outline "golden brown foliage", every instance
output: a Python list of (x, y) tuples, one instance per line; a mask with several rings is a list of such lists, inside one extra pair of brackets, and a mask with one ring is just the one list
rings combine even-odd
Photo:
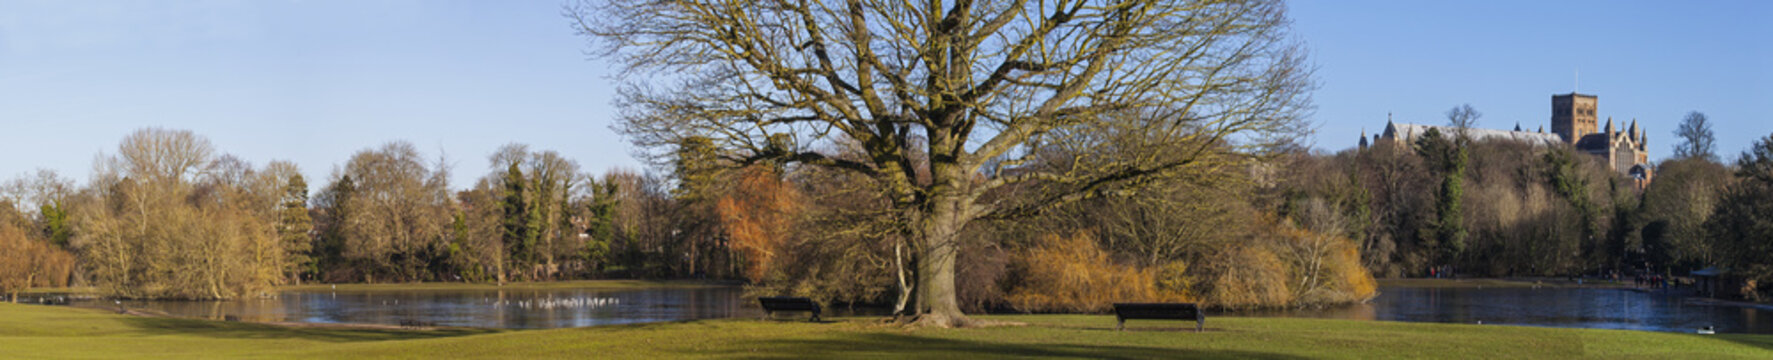
[(82, 250), (96, 286), (111, 296), (195, 299), (224, 299), (256, 294), (280, 280), (284, 253), (268, 218), (271, 202), (259, 203), (243, 181), (250, 170), (243, 164), (227, 165), (239, 171), (198, 171), (212, 163), (209, 141), (188, 131), (148, 129), (131, 134), (119, 148), (119, 154), (103, 164), (95, 176), (98, 204), (77, 208), (76, 219), (81, 226), (74, 239), (75, 246)]
[(1083, 233), (1070, 236), (1047, 235), (1038, 246), (1017, 257), (1015, 264), (1020, 281), (1007, 297), (1008, 303), (1017, 310), (1030, 311), (1100, 312), (1108, 310), (1114, 302), (1187, 302), (1191, 297), (1184, 289), (1159, 288), (1158, 269), (1125, 266), (1114, 263), (1107, 252), (1100, 248), (1093, 237)]
[(424, 269), (437, 254), (446, 252), (445, 236), (454, 217), (448, 208), (449, 198), (446, 169), (442, 166), (428, 166), (414, 145), (409, 142), (397, 141), (355, 153), (334, 179), (349, 176), (355, 183), (355, 192), (346, 205), (352, 210), (343, 220), (344, 258), (368, 265), (366, 277), (409, 281), (425, 279)]
[(736, 172), (737, 181), (730, 191), (719, 198), (716, 208), (723, 229), (731, 240), (734, 248), (743, 254), (746, 262), (744, 276), (753, 282), (758, 282), (763, 280), (774, 258), (782, 252), (783, 244), (793, 233), (804, 207), (802, 196), (796, 188), (782, 180), (779, 172), (769, 166), (751, 166)]
[(1220, 257), (1211, 257), (1210, 268), (1205, 271), (1205, 299), (1213, 305), (1224, 307), (1264, 307), (1298, 305), (1316, 305), (1365, 301), (1376, 295), (1376, 283), (1368, 270), (1361, 264), (1359, 251), (1355, 242), (1342, 236), (1311, 231), (1271, 217), (1261, 220), (1267, 227), (1255, 241), (1235, 243), (1222, 250)]
[(805, 296), (824, 303), (890, 303), (900, 280), (898, 270), (905, 266), (895, 254), (896, 249), (902, 257), (911, 253), (905, 247), (900, 226), (893, 212), (887, 208), (885, 194), (877, 181), (851, 173), (815, 167), (797, 167), (787, 174), (803, 196), (805, 211), (794, 226), (793, 234), (782, 242), (761, 283), (753, 283), (747, 293), (758, 296)]
[(1286, 263), (1269, 247), (1253, 245), (1233, 245), (1224, 250), (1208, 264), (1203, 296), (1211, 305), (1223, 307), (1245, 307), (1278, 306), (1291, 304), (1294, 298), (1290, 289)]
[(29, 238), (25, 231), (13, 224), (0, 222), (0, 293), (4, 293), (16, 303), (18, 292), (34, 286), (65, 286), (65, 281), (73, 269), (75, 262), (73, 255), (44, 241)]

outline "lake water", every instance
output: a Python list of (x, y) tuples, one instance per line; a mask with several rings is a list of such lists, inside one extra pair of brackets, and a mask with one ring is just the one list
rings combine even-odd
[(1390, 321), (1517, 325), (1662, 331), (1691, 333), (1702, 327), (1711, 326), (1719, 333), (1773, 333), (1773, 309), (1717, 304), (1664, 292), (1601, 288), (1381, 288), (1381, 295), (1369, 303), (1318, 309), (1248, 312), (1237, 315), (1282, 316)]
[[(701, 287), (622, 290), (561, 289), (513, 290), (385, 291), (286, 291), (277, 298), (248, 299), (228, 301), (123, 301), (128, 308), (162, 312), (175, 316), (220, 319), (232, 316), (245, 321), (335, 323), (363, 323), (397, 325), (415, 323), (428, 325), (506, 328), (558, 328), (716, 318), (761, 316), (761, 310), (754, 304), (741, 302), (742, 289), (735, 287)], [(110, 307), (109, 301), (87, 301), (73, 304)]]
[[(176, 316), (222, 319), (231, 316), (247, 321), (400, 324), (413, 322), (430, 325), (508, 328), (553, 328), (733, 317), (759, 317), (762, 313), (754, 301), (741, 301), (742, 289), (734, 287), (705, 287), (622, 290), (558, 289), (529, 290), (354, 292), (311, 291), (285, 292), (279, 298), (226, 301), (125, 301), (127, 307), (167, 313)], [(1472, 323), (1689, 332), (1711, 325), (1720, 333), (1773, 333), (1773, 310), (1744, 306), (1710, 305), (1684, 297), (1623, 289), (1571, 288), (1410, 288), (1388, 287), (1371, 303), (1318, 309), (1235, 312), (1218, 316), (1279, 316), (1421, 322)], [(828, 315), (860, 314), (881, 315), (882, 309), (865, 309), (861, 312), (828, 309)], [(74, 305), (111, 306), (108, 301), (87, 300)]]

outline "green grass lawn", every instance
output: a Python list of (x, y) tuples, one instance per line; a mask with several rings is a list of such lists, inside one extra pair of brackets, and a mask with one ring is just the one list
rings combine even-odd
[(1193, 325), (1175, 321), (1134, 321), (1130, 332), (1114, 332), (1112, 315), (1026, 315), (985, 317), (1029, 324), (978, 329), (907, 329), (878, 323), (878, 319), (854, 318), (822, 323), (736, 319), (544, 330), (449, 329), (422, 331), (291, 327), (185, 319), (124, 316), (99, 310), (0, 303), (0, 358), (308, 358), (734, 358), (1099, 358), (1122, 359), (1165, 358), (1605, 358), (1673, 358), (1684, 359), (1773, 358), (1773, 335), (1700, 335), (1607, 330), (1273, 318), (1211, 318), (1204, 333), (1179, 330)]

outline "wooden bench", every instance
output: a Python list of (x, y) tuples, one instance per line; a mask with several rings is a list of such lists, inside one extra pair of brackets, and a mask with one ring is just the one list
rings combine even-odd
[(422, 321), (413, 319), (400, 319), (398, 322), (399, 326), (403, 328), (415, 328), (434, 327), (437, 325), (435, 323)]
[(1189, 303), (1115, 303), (1113, 305), (1118, 322), (1117, 331), (1124, 330), (1126, 320), (1133, 319), (1187, 320), (1193, 320), (1197, 321), (1196, 332), (1201, 332), (1204, 328), (1205, 316), (1195, 304)]
[(816, 322), (820, 321), (821, 307), (815, 302), (808, 298), (800, 297), (760, 297), (758, 299), (765, 312), (764, 319), (769, 319), (775, 312), (782, 311), (806, 311), (811, 313), (811, 317), (809, 321)]

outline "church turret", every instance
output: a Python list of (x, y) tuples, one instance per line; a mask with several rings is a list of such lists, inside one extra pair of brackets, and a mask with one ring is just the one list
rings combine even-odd
[(1545, 133), (1544, 126), (1545, 125), (1540, 125), (1537, 132), (1542, 134)]
[(1513, 131), (1518, 132), (1522, 131), (1522, 129), (1518, 121), (1513, 130)]
[(1386, 126), (1382, 133), (1394, 141), (1396, 141), (1398, 136), (1395, 124), (1390, 113), (1388, 113), (1388, 117)]
[(1366, 134), (1363, 127), (1361, 131), (1360, 137), (1358, 143), (1359, 149), (1364, 151), (1369, 145)]
[(1646, 136), (1643, 128), (1637, 128), (1637, 142), (1641, 147), (1646, 140)]
[(1610, 143), (1616, 135), (1615, 127), (1614, 127), (1612, 119), (1609, 117), (1606, 122), (1605, 129), (1606, 138)]
[(1637, 124), (1637, 119), (1633, 118), (1628, 130), (1627, 135), (1635, 142), (1640, 140), (1641, 133), (1639, 128)]

